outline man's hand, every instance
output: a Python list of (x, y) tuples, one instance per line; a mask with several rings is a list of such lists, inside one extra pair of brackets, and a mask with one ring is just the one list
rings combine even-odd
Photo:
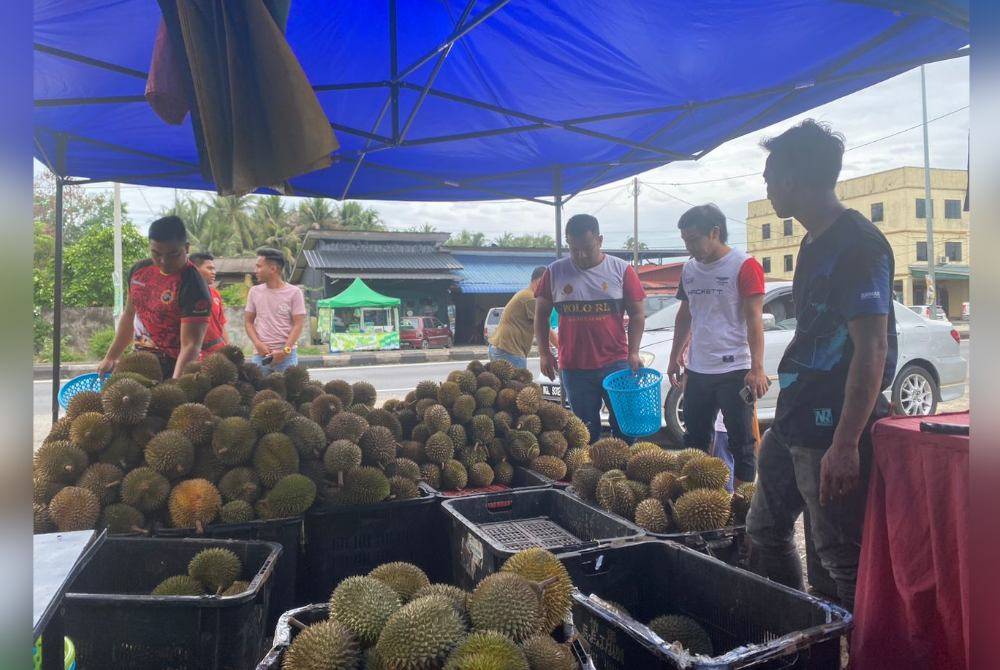
[(262, 357), (268, 356), (271, 352), (269, 348), (262, 343), (259, 343), (254, 346), (256, 353)]
[(287, 358), (288, 354), (286, 354), (283, 348), (278, 348), (270, 351), (269, 355), (273, 356), (272, 365), (279, 364)]
[(820, 503), (825, 506), (829, 503), (836, 502), (852, 493), (859, 484), (860, 478), (860, 468), (858, 444), (839, 440), (835, 436), (834, 441), (822, 459), (820, 477)]
[(682, 376), (683, 374), (680, 362), (676, 358), (669, 361), (667, 368), (667, 377), (673, 387), (680, 388), (682, 384)]
[(556, 372), (558, 368), (555, 358), (550, 350), (544, 347), (539, 350), (540, 366), (541, 373), (549, 379), (554, 381)]
[(756, 398), (762, 398), (767, 392), (770, 386), (770, 382), (762, 367), (755, 369), (751, 369), (746, 375), (744, 379), (745, 385), (750, 387), (754, 392)]
[(117, 359), (105, 357), (100, 363), (97, 368), (98, 374), (102, 376), (107, 375), (112, 373), (114, 368), (117, 363)]

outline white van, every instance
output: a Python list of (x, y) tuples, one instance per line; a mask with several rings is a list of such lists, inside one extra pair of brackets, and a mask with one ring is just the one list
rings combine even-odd
[(488, 344), (500, 323), (503, 307), (494, 307), (489, 310), (485, 319), (483, 328), (484, 342)]

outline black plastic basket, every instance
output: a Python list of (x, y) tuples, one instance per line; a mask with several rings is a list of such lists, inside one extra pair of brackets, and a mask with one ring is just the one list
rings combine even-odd
[(454, 490), (446, 490), (434, 489), (439, 496), (446, 499), (450, 499), (475, 495), (480, 495), (505, 492), (511, 490), (522, 490), (551, 488), (552, 480), (536, 472), (521, 466), (514, 466), (511, 485), (495, 484), (485, 487), (479, 487)]
[[(601, 548), (559, 555), (578, 590), (574, 595), (573, 619), (598, 669), (732, 669), (749, 667), (772, 670), (783, 668), (830, 670), (840, 669), (840, 639), (851, 629), (852, 615), (836, 606), (723, 563), (675, 543), (653, 540), (609, 548)], [(717, 654), (712, 658), (690, 655), (664, 643), (644, 625), (662, 614), (683, 614), (698, 620), (710, 635)], [(607, 601), (625, 609), (629, 615), (606, 605)]]
[[(280, 618), (275, 630), (272, 647), (256, 667), (256, 670), (280, 670), (283, 657), (297, 631), (288, 621), (294, 617), (298, 622), (307, 625), (326, 620), (328, 616), (328, 603), (309, 605), (289, 611)], [(579, 640), (574, 639), (571, 648), (576, 658), (580, 670), (593, 670), (594, 666)]]
[[(64, 602), (66, 633), (75, 643), (79, 669), (149, 670), (155, 668), (177, 670), (241, 670), (253, 666), (261, 656), (269, 629), (266, 624), (273, 573), (282, 551), (280, 545), (268, 542), (225, 540), (109, 537), (94, 557), (68, 587)], [(215, 547), (230, 549), (239, 556), (244, 566), (241, 578), (251, 582), (247, 592), (232, 596), (153, 596), (148, 594), (165, 578), (186, 573), (191, 558), (201, 550)]]
[(237, 524), (215, 524), (206, 526), (201, 534), (194, 528), (177, 529), (173, 528), (159, 528), (154, 531), (154, 535), (160, 537), (192, 537), (267, 541), (281, 544), (282, 553), (277, 565), (273, 579), (268, 620), (268, 628), (273, 627), (284, 612), (302, 603), (296, 600), (297, 574), (302, 538), (302, 516), (270, 520), (258, 520)]
[(446, 529), (441, 524), (435, 491), (421, 484), (421, 497), (408, 500), (384, 502), (365, 506), (321, 506), (310, 511), (304, 516), (304, 547), (299, 594), (300, 602), (318, 602), (328, 599), (335, 585), (345, 577), (367, 573), (385, 562), (404, 561), (418, 565), (434, 580), (446, 579), (448, 575)]
[(441, 506), (449, 519), (451, 555), (455, 584), (470, 590), (484, 577), (499, 570), (505, 560), (518, 551), (534, 546), (544, 547), (554, 552), (575, 550), (622, 540), (642, 537), (642, 531), (637, 526), (592, 507), (562, 491), (546, 488), (467, 497), (444, 501)]

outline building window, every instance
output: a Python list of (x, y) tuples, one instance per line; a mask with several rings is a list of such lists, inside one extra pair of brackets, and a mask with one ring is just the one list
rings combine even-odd
[(871, 220), (873, 223), (882, 222), (884, 221), (883, 203), (880, 202), (871, 204)]
[(783, 222), (783, 236), (792, 236), (793, 232), (793, 223), (792, 219), (784, 219)]
[(915, 202), (915, 210), (916, 218), (921, 219), (926, 219), (926, 201), (922, 198), (918, 198)]
[(784, 272), (791, 272), (793, 269), (793, 256), (789, 254), (790, 255), (784, 255)]
[(767, 240), (771, 238), (771, 228), (770, 224), (763, 224), (761, 231), (763, 240)]
[(771, 271), (771, 257), (764, 257), (762, 260), (762, 266), (764, 274), (769, 274)]
[(928, 258), (927, 247), (927, 241), (918, 241), (916, 244), (916, 260), (919, 262), (926, 262)]
[(962, 201), (955, 199), (947, 199), (945, 202), (945, 219), (960, 219), (961, 217)]
[(962, 259), (962, 246), (961, 242), (945, 242), (945, 253), (948, 261), (955, 262), (960, 262)]

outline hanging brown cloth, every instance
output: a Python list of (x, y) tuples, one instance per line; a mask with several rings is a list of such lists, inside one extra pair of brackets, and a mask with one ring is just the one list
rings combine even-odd
[(284, 0), (158, 0), (182, 69), (204, 176), (214, 182), (221, 195), (241, 195), (266, 186), (288, 193), (287, 179), (330, 166), (332, 153), (339, 147), (329, 122), (282, 31), (290, 2)]

